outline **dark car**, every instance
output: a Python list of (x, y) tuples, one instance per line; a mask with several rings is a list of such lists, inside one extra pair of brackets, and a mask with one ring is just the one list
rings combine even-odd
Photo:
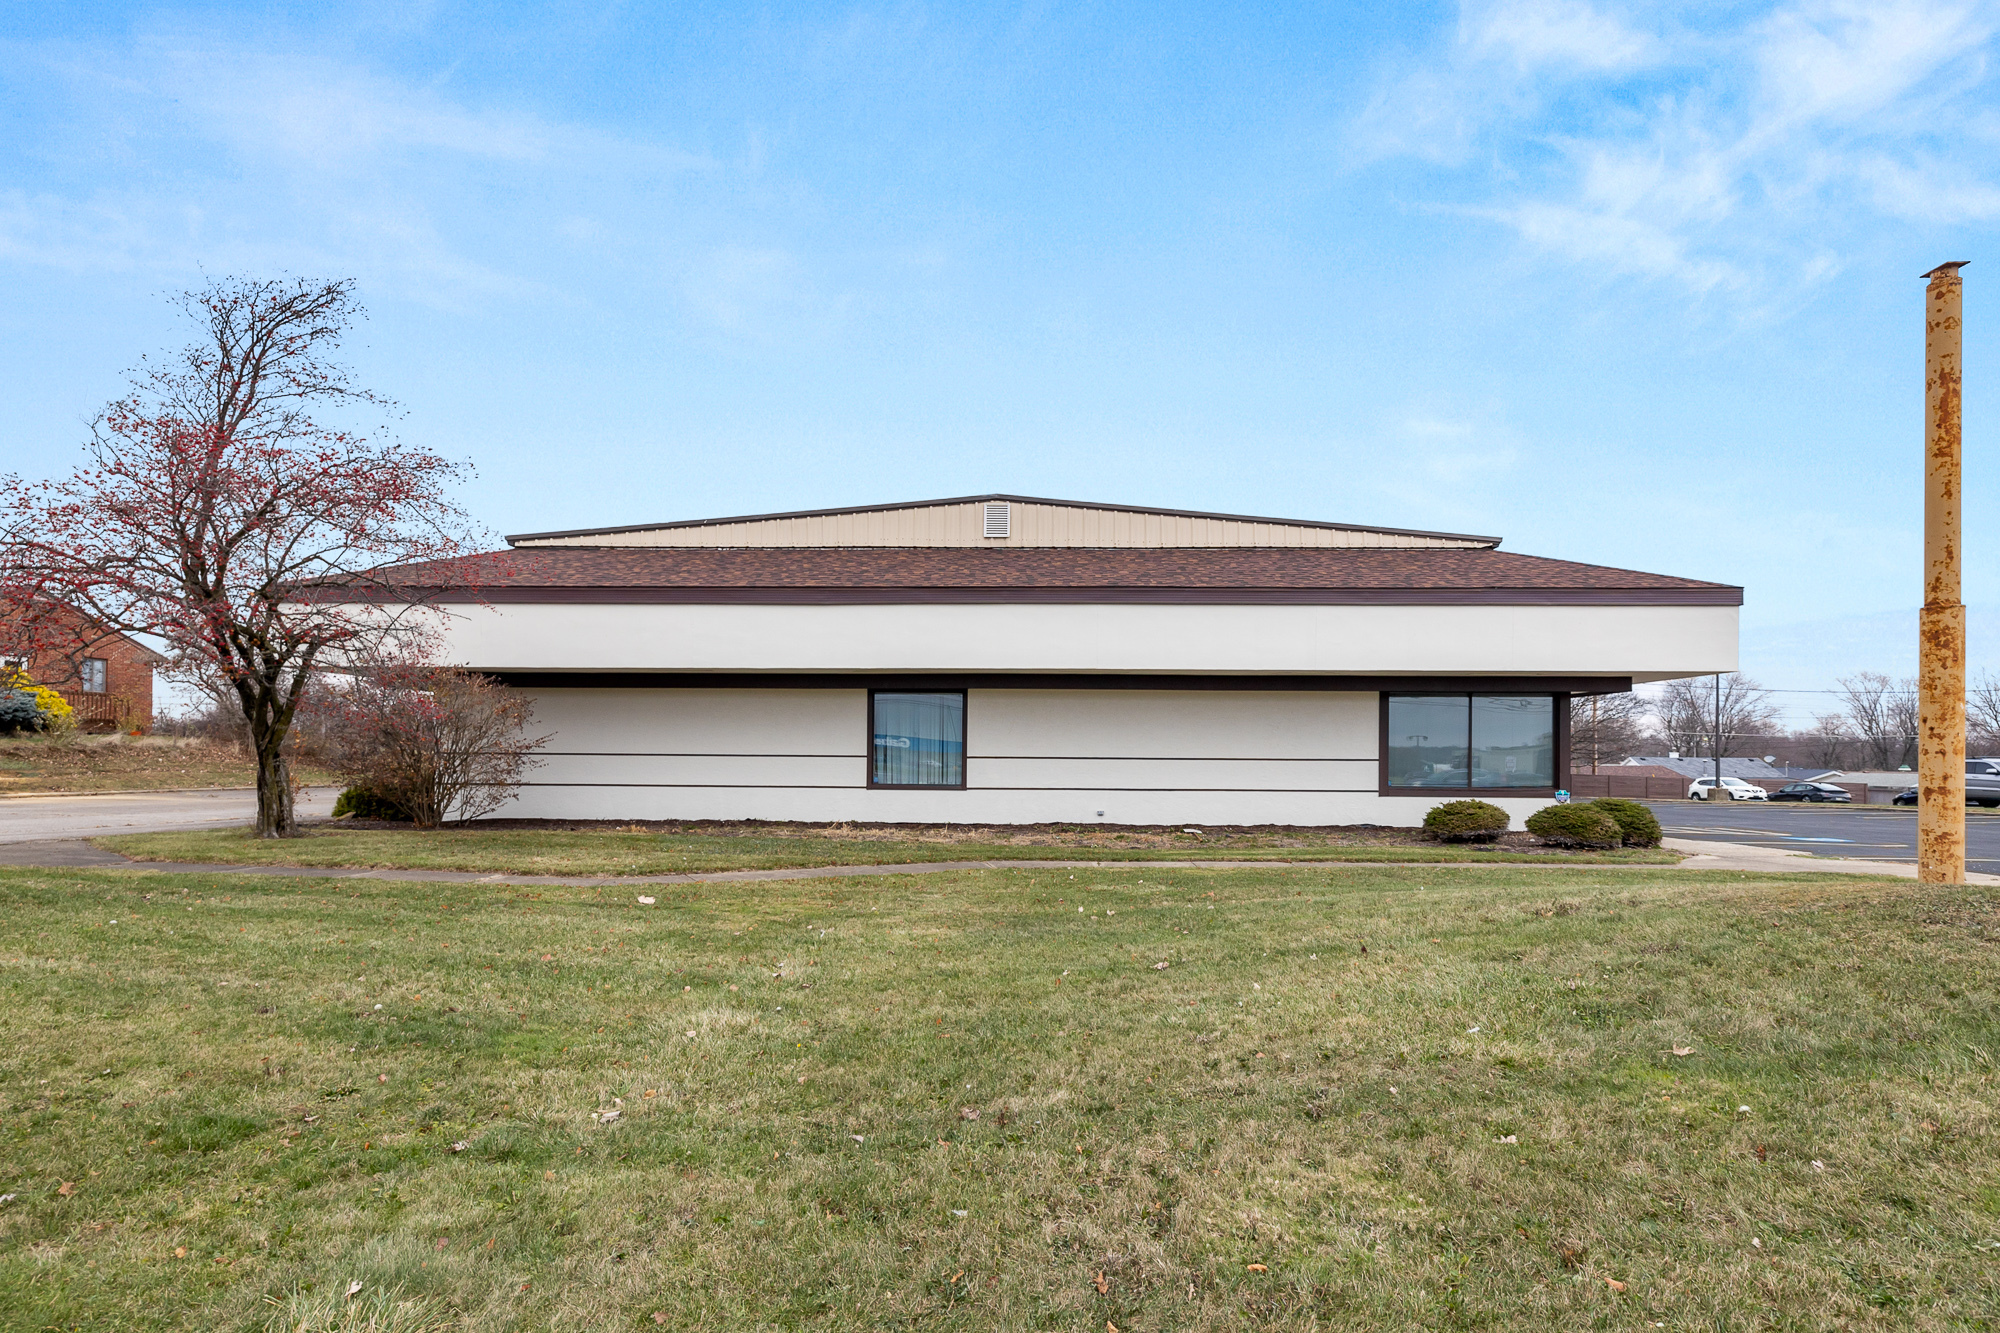
[(1789, 801), (1851, 803), (1853, 798), (1849, 792), (1832, 784), (1816, 782), (1793, 782), (1773, 792), (1769, 799), (1773, 801)]
[[(2000, 807), (2000, 759), (1981, 757), (1966, 760), (1966, 802), (1989, 808)], [(1892, 798), (1892, 805), (1918, 805), (1917, 787), (1913, 785), (1905, 789)]]

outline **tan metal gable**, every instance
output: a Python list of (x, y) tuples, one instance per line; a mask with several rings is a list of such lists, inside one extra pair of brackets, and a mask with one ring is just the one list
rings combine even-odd
[[(895, 548), (1012, 547), (1069, 548), (1269, 548), (1480, 549), (1498, 545), (1498, 538), (1365, 527), (1309, 521), (1111, 506), (1007, 496), (985, 496), (933, 502), (787, 514), (761, 515), (602, 530), (528, 534), (507, 539), (516, 547)], [(987, 509), (994, 504), (1005, 504), (1007, 537), (986, 537)]]

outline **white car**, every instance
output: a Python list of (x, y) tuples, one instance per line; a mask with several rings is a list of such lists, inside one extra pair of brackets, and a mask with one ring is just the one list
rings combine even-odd
[[(1725, 777), (1721, 780), (1722, 790), (1726, 799), (1766, 801), (1769, 796), (1768, 790), (1740, 778)], [(1688, 800), (1709, 800), (1716, 788), (1716, 780), (1710, 776), (1694, 780), (1688, 790)]]

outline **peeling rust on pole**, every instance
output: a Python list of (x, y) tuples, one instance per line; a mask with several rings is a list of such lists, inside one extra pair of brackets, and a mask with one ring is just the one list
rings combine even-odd
[(1926, 883), (1963, 883), (1965, 878), (1965, 616), (1961, 598), (1961, 403), (1962, 291), (1959, 262), (1943, 264), (1926, 275), (1925, 497), (1924, 510), (1925, 580), (1919, 631), (1918, 814), (1918, 878)]

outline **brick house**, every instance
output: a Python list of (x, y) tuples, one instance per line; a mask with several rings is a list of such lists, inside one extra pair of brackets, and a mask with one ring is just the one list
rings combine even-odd
[(32, 632), (16, 621), (0, 621), (0, 665), (24, 671), (35, 684), (57, 690), (76, 711), (78, 725), (85, 731), (106, 732), (150, 729), (153, 719), (153, 671), (167, 659), (128, 636), (100, 625), (66, 606), (38, 618)]

